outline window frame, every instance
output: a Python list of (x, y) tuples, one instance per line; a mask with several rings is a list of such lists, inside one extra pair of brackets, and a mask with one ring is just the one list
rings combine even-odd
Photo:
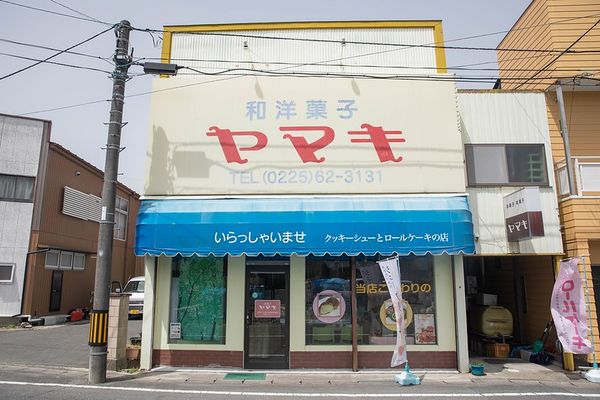
[[(86, 253), (60, 250), (56, 249), (50, 249), (46, 251), (44, 263), (44, 268), (47, 270), (74, 271), (84, 271), (86, 264)], [(49, 264), (48, 261), (48, 254), (52, 254), (56, 255), (57, 261), (57, 265)], [(70, 255), (71, 259), (70, 266), (63, 266), (62, 263), (63, 255), (67, 256)], [(75, 266), (75, 258), (80, 258), (84, 261), (81, 266)]]
[[(52, 270), (59, 270), (60, 268), (60, 250), (57, 250), (51, 249), (46, 252), (45, 261), (45, 269)], [(56, 254), (56, 256), (57, 260), (56, 265), (50, 264), (48, 264), (48, 254)]]
[(11, 275), (9, 280), (0, 280), (0, 284), (13, 284), (14, 282), (15, 272), (16, 268), (16, 264), (12, 263), (0, 263), (0, 267), (11, 267)]
[[(83, 253), (74, 252), (73, 254), (72, 263), (72, 270), (75, 271), (81, 271), (85, 270), (85, 262), (86, 264), (85, 258), (85, 254)], [(82, 263), (80, 268), (80, 266), (76, 266), (75, 263), (76, 258), (81, 258), (83, 262)]]
[[(23, 203), (33, 203), (34, 201), (35, 193), (36, 177), (32, 176), (19, 175), (9, 174), (0, 174), (0, 177), (7, 177), (15, 179), (15, 183), (14, 192), (12, 197), (6, 197), (0, 196), (0, 201), (14, 202)], [(26, 199), (16, 198), (16, 190), (17, 192), (18, 181), (24, 179), (33, 181), (32, 191), (31, 192), (31, 199)]]
[[(541, 187), (550, 187), (550, 182), (546, 152), (546, 145), (542, 143), (469, 143), (464, 145), (466, 174), (467, 182), (467, 187), (500, 187), (504, 186), (511, 187), (536, 186)], [(526, 147), (535, 146), (539, 148), (542, 159), (541, 161), (544, 171), (543, 181), (539, 182), (524, 182), (526, 181), (512, 182), (510, 180), (509, 160), (508, 153), (510, 148)], [(506, 182), (497, 183), (493, 182), (480, 183), (472, 182), (471, 176), (475, 180), (475, 173), (476, 163), (474, 159), (474, 153), (472, 149), (485, 147), (501, 149), (503, 156), (503, 163), (502, 167), (505, 168)], [(473, 163), (470, 162), (472, 159)]]
[[(129, 200), (120, 196), (116, 196), (115, 203), (115, 223), (113, 233), (113, 239), (125, 241), (127, 240), (128, 224), (129, 204)], [(117, 216), (119, 214), (125, 217), (124, 220), (123, 234), (121, 238), (119, 234), (120, 230), (118, 224)], [(125, 208), (119, 207), (120, 202), (124, 204)]]
[[(64, 271), (69, 271), (73, 269), (73, 266), (74, 252), (68, 251), (61, 251), (60, 254), (59, 264), (59, 268), (57, 269)], [(63, 265), (63, 255), (65, 258), (70, 255), (70, 261), (69, 265)]]
[[(216, 259), (222, 260), (223, 266), (223, 282), (224, 286), (223, 309), (223, 321), (224, 323), (222, 337), (222, 342), (201, 341), (188, 339), (171, 339), (170, 331), (167, 335), (167, 343), (171, 344), (180, 345), (209, 346), (227, 346), (228, 312), (227, 313), (228, 301), (229, 279), (230, 270), (229, 265), (229, 256), (189, 256), (194, 257), (203, 258), (212, 257)], [(172, 323), (182, 323), (180, 322), (173, 322), (172, 307), (172, 303), (174, 294), (172, 291), (172, 280), (176, 269), (179, 278), (180, 276), (180, 269), (182, 260), (189, 257), (184, 257), (179, 255), (171, 259), (169, 285), (169, 295), (168, 322), (170, 327)], [(175, 296), (179, 296), (178, 292)]]

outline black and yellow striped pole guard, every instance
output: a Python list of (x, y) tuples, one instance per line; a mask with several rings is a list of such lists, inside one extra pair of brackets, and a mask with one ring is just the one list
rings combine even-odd
[(90, 314), (90, 321), (89, 338), (88, 342), (89, 346), (106, 346), (108, 339), (108, 310), (93, 310)]

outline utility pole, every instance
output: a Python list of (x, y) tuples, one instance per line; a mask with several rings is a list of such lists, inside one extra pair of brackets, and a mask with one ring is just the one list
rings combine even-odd
[(89, 344), (90, 348), (89, 361), (89, 384), (106, 383), (108, 324), (108, 314), (111, 278), (116, 191), (122, 122), (125, 88), (128, 77), (127, 73), (132, 61), (129, 55), (129, 38), (131, 27), (129, 21), (123, 20), (116, 26), (115, 31), (117, 36), (116, 47), (116, 52), (114, 56), (115, 68), (112, 74), (113, 84), (113, 91), (109, 121), (101, 207), (101, 216), (99, 229), (97, 257), (94, 290), (93, 307), (90, 318)]

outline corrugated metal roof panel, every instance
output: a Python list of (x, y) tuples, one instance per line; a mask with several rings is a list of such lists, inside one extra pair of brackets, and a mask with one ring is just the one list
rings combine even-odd
[(544, 93), (527, 93), (507, 92), (485, 93), (464, 93), (458, 92), (458, 101), (462, 124), (465, 143), (537, 143), (550, 144), (545, 98)]
[[(435, 48), (410, 47), (410, 45), (435, 43), (433, 28), (393, 28), (349, 29), (305, 29), (250, 31), (199, 33), (173, 33), (171, 45), (171, 62), (212, 73), (235, 68), (245, 68), (251, 70), (267, 70), (283, 72), (298, 72), (348, 74), (436, 74)], [(194, 74), (194, 72), (181, 70), (179, 74)], [(395, 45), (375, 45), (371, 43), (389, 43)], [(233, 73), (249, 73), (252, 71), (233, 71)], [(351, 41), (365, 44), (347, 44)]]
[(546, 155), (549, 187), (540, 187), (540, 193), (545, 232), (545, 236), (537, 237), (519, 242), (508, 242), (505, 223), (503, 197), (520, 189), (520, 186), (475, 187), (468, 188), (469, 200), (473, 214), (474, 231), (476, 238), (476, 252), (481, 255), (502, 254), (559, 254), (563, 252), (556, 194), (553, 188), (554, 180), (545, 98), (543, 93), (488, 92), (482, 93), (462, 93), (458, 92), (458, 103), (464, 144), (524, 144), (528, 143), (543, 144)]

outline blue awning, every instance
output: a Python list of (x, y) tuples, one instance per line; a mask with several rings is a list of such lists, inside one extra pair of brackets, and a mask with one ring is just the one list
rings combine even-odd
[(416, 197), (384, 196), (351, 196), (344, 197), (292, 198), (179, 199), (143, 200), (138, 214), (135, 249), (136, 255), (169, 256), (244, 255), (323, 255), (428, 254), (474, 254), (473, 224), (466, 196), (428, 196)]

